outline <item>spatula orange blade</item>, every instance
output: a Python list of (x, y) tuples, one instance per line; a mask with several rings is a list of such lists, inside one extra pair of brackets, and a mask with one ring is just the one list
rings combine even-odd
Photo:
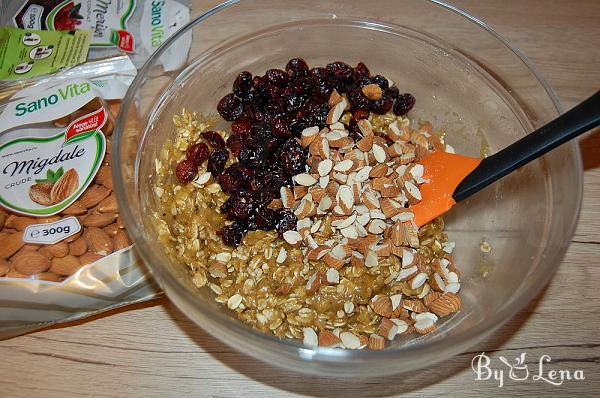
[(452, 197), (455, 190), (462, 180), (476, 168), (483, 159), (469, 157), (440, 151), (435, 151), (426, 157), (420, 162), (424, 167), (424, 176), (422, 177), (430, 181), (421, 185), (420, 189), (422, 200), (410, 208), (415, 216), (414, 220), (417, 226), (421, 227), (428, 222), (445, 213), (456, 203)]

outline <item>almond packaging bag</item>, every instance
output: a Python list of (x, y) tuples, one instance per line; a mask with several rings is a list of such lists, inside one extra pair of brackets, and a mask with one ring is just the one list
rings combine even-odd
[(111, 138), (121, 101), (136, 70), (126, 55), (79, 66), (64, 73), (19, 85), (11, 84), (0, 87), (0, 338), (6, 338), (55, 323), (78, 319), (102, 311), (151, 298), (159, 293), (159, 289), (135, 254), (120, 215), (112, 185)]

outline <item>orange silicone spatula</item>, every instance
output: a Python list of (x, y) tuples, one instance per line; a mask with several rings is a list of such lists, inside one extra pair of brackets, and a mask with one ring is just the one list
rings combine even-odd
[(484, 159), (470, 157), (439, 151), (433, 152), (421, 161), (424, 167), (424, 178), (430, 181), (420, 186), (422, 200), (411, 208), (415, 215), (415, 222), (419, 227), (448, 211), (452, 206), (522, 166), (562, 144), (595, 127), (600, 125), (600, 91), (572, 109), (525, 137), (496, 153)]

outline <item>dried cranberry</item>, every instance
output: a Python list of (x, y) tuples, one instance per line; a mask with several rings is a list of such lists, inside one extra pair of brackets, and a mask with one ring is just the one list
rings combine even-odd
[(197, 166), (194, 160), (189, 159), (185, 159), (177, 164), (176, 169), (176, 175), (179, 181), (183, 184), (188, 183), (194, 179), (197, 173)]
[(247, 186), (251, 191), (255, 192), (259, 192), (265, 189), (265, 185), (262, 177), (255, 176), (251, 178), (250, 178)]
[(280, 235), (283, 235), (284, 232), (291, 230), (295, 230), (297, 225), (297, 219), (295, 215), (289, 210), (280, 210), (278, 216), (275, 226), (275, 228)]
[(240, 225), (237, 221), (232, 224), (224, 227), (217, 233), (221, 236), (223, 243), (229, 246), (233, 246), (234, 247), (239, 245), (244, 235), (245, 230)]
[(264, 174), (262, 178), (262, 185), (263, 189), (267, 192), (278, 192), (281, 187), (288, 184), (288, 178), (280, 172), (272, 170)]
[(348, 97), (350, 101), (352, 110), (363, 110), (368, 112), (371, 106), (369, 100), (365, 97), (360, 88), (354, 88), (348, 92)]
[(363, 62), (359, 62), (355, 68), (354, 70), (357, 78), (365, 77), (369, 77), (370, 76), (370, 72), (368, 68)]
[(245, 139), (244, 135), (238, 134), (232, 134), (227, 140), (226, 146), (235, 157), (238, 157)]
[(214, 148), (224, 148), (225, 146), (225, 142), (221, 135), (214, 131), (206, 131), (202, 133), (201, 132), (202, 137)]
[(298, 119), (293, 119), (290, 123), (290, 127), (292, 135), (295, 136), (300, 136), (301, 132), (306, 128), (309, 127), (304, 119), (300, 118), (296, 118)]
[(278, 215), (276, 211), (265, 207), (259, 209), (255, 217), (255, 221), (259, 229), (266, 230), (270, 230), (274, 229), (278, 219)]
[(244, 71), (238, 75), (233, 84), (233, 91), (237, 96), (241, 97), (245, 97), (250, 91), (252, 87), (253, 80), (252, 73)]
[(232, 133), (236, 134), (240, 134), (244, 136), (248, 136), (251, 134), (252, 130), (252, 123), (249, 117), (242, 117), (232, 122), (231, 127), (231, 129)]
[(267, 69), (265, 76), (266, 80), (273, 84), (280, 86), (286, 85), (290, 80), (290, 77), (286, 72), (279, 69), (269, 69), (268, 71)]
[(305, 152), (295, 139), (288, 139), (279, 149), (279, 159), (283, 172), (289, 175), (295, 175), (304, 172), (306, 167), (306, 154)]
[(228, 214), (231, 208), (232, 199), (231, 195), (221, 206), (220, 209), (220, 213), (223, 214)]
[(326, 68), (330, 75), (331, 75), (340, 81), (348, 84), (352, 83), (354, 72), (353, 68), (347, 64), (341, 61), (337, 61), (329, 64), (327, 64)]
[(383, 76), (379, 75), (377, 75), (371, 78), (372, 82), (378, 85), (379, 85), (382, 90), (386, 89), (390, 86), (389, 85), (388, 79)]
[(238, 219), (247, 219), (254, 210), (254, 202), (253, 197), (251, 193), (247, 191), (240, 191), (232, 196), (233, 200), (232, 198), (230, 213)]
[(275, 136), (282, 138), (288, 138), (291, 134), (290, 126), (288, 121), (282, 118), (276, 118), (272, 120), (272, 131)]
[(243, 177), (240, 172), (240, 167), (238, 162), (224, 170), (222, 174), (219, 177), (219, 183), (224, 191), (229, 193), (233, 193), (238, 191), (241, 187), (243, 182)]
[(231, 121), (235, 120), (241, 116), (243, 112), (244, 108), (242, 103), (240, 99), (236, 97), (232, 92), (223, 97), (219, 102), (217, 106), (218, 113), (227, 121)]
[(400, 95), (396, 100), (394, 104), (393, 110), (395, 114), (400, 116), (404, 115), (410, 111), (414, 106), (416, 101), (414, 96), (410, 93), (406, 93)]
[(309, 68), (305, 60), (301, 58), (294, 58), (289, 60), (287, 64), (285, 69), (288, 74), (292, 77), (296, 77), (307, 76), (309, 71)]
[(229, 153), (226, 149), (222, 148), (218, 148), (213, 150), (208, 159), (207, 170), (214, 175), (218, 175), (222, 172), (229, 157)]
[(398, 98), (400, 94), (399, 91), (399, 89), (395, 86), (391, 86), (384, 90), (384, 94), (394, 99)]
[(353, 120), (358, 122), (360, 120), (364, 119), (368, 119), (369, 115), (369, 112), (365, 110), (361, 109), (357, 109), (357, 110), (353, 112), (352, 117)]
[(334, 88), (333, 84), (332, 84), (331, 80), (322, 78), (318, 78), (314, 80), (313, 94), (317, 100), (324, 101), (328, 100)]
[(380, 114), (384, 114), (390, 111), (392, 108), (394, 104), (393, 98), (390, 97), (385, 95), (381, 95), (383, 96), (379, 99), (374, 101), (371, 101), (371, 110), (375, 113)]
[(301, 78), (297, 78), (288, 86), (294, 93), (299, 94), (304, 94), (308, 93), (312, 90), (313, 84), (311, 78), (307, 77), (299, 77)]
[(262, 191), (258, 192), (252, 192), (253, 196), (254, 204), (257, 209), (260, 208), (264, 207), (271, 203), (272, 200), (277, 196), (279, 196), (279, 192), (275, 193), (270, 191)]
[(186, 155), (187, 159), (192, 160), (198, 166), (208, 158), (209, 154), (209, 150), (208, 146), (204, 143), (197, 143), (187, 148)]

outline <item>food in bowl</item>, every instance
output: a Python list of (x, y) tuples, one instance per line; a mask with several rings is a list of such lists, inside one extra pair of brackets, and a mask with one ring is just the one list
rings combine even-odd
[(153, 211), (160, 238), (170, 256), (190, 268), (195, 285), (213, 290), (216, 301), (230, 308), (239, 319), (257, 329), (285, 338), (301, 339), (308, 346), (381, 349), (398, 335), (417, 337), (435, 331), (438, 319), (460, 310), (460, 274), (452, 260), (453, 243), (448, 240), (441, 217), (418, 229), (409, 208), (420, 201), (419, 185), (426, 183), (419, 160), (433, 150), (452, 151), (441, 132), (436, 132), (428, 121), (413, 122), (406, 116), (416, 103), (412, 94), (404, 94), (386, 77), (372, 74), (363, 62), (354, 68), (341, 61), (310, 69), (302, 58), (291, 59), (284, 70), (270, 69), (262, 77), (241, 71), (233, 84), (233, 92), (220, 99), (217, 110), (221, 117), (232, 124), (226, 129), (214, 130), (220, 118), (187, 111), (173, 117), (176, 133), (174, 139), (166, 141), (155, 164), (157, 176), (154, 191), (159, 207)]

